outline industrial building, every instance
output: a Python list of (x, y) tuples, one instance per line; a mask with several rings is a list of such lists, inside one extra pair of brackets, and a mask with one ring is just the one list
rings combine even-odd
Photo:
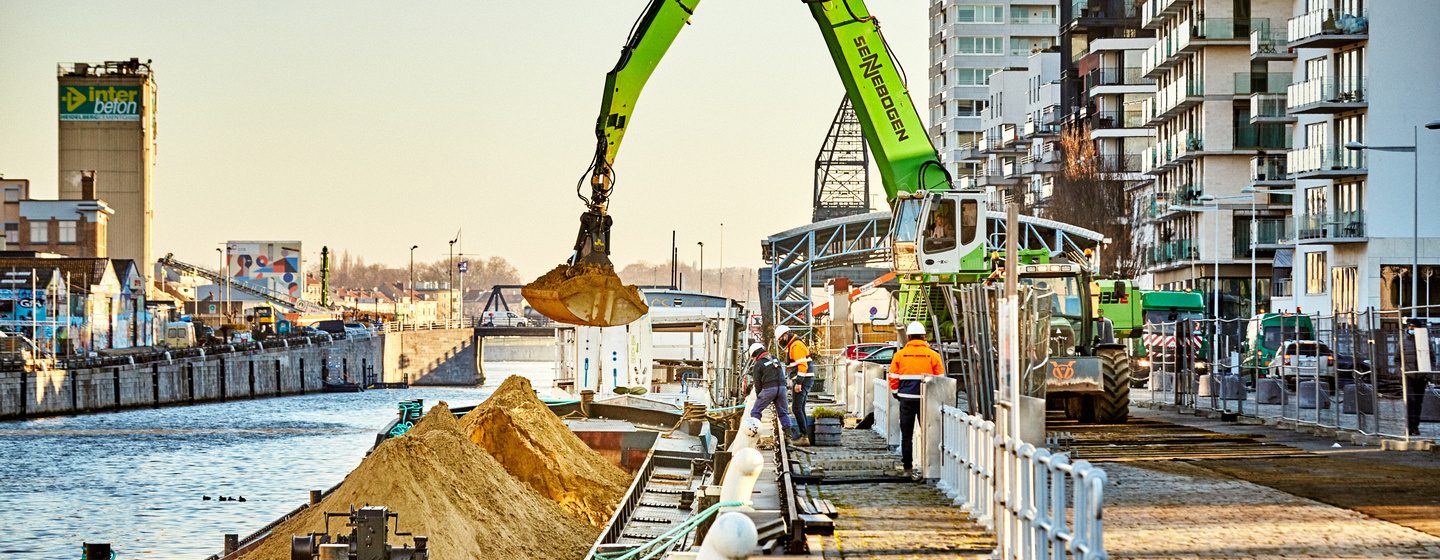
[(107, 227), (108, 254), (114, 258), (134, 260), (146, 275), (152, 268), (152, 190), (156, 148), (156, 82), (150, 63), (131, 58), (127, 61), (61, 64), (58, 68), (58, 182), (60, 199), (82, 200), (82, 178), (88, 173), (98, 176), (96, 197), (105, 201), (115, 212)]

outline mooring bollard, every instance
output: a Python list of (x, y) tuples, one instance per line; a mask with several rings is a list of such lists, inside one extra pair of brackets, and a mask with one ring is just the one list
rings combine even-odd
[(732, 511), (720, 515), (713, 523), (708, 532), (696, 559), (701, 560), (738, 560), (750, 557), (758, 546), (758, 532), (753, 520), (744, 514)]
[(735, 452), (733, 457), (728, 466), (725, 477), (722, 483), (720, 502), (728, 502), (737, 501), (747, 503), (746, 510), (752, 501), (752, 495), (755, 485), (764, 466), (764, 459), (760, 452), (752, 447), (748, 447)]
[(229, 555), (235, 552), (239, 547), (239, 541), (238, 534), (224, 534), (224, 538), (223, 555)]
[(322, 498), (322, 490), (309, 490), (309, 505), (313, 506), (319, 504)]

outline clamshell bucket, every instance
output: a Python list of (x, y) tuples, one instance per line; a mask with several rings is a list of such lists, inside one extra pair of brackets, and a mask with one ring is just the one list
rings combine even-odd
[(624, 285), (609, 264), (582, 262), (575, 265), (561, 265), (522, 288), (522, 295), (533, 309), (554, 321), (570, 324), (602, 327), (628, 324), (648, 313), (648, 308), (637, 287)]

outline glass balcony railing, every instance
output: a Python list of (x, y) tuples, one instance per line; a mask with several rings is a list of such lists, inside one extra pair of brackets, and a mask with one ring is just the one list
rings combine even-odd
[(1367, 101), (1366, 88), (1363, 80), (1357, 77), (1341, 79), (1327, 78), (1310, 79), (1287, 86), (1287, 107), (1290, 111), (1303, 110), (1310, 106), (1327, 103), (1363, 103)]
[(1257, 93), (1284, 93), (1292, 82), (1292, 73), (1286, 72), (1241, 72), (1234, 74), (1234, 93), (1238, 95), (1245, 95)]
[(1219, 40), (1248, 39), (1252, 29), (1259, 27), (1268, 27), (1268, 19), (1263, 18), (1255, 19), (1207, 18), (1205, 19), (1192, 21), (1190, 27), (1190, 38), (1195, 39)]
[(1096, 68), (1087, 73), (1085, 77), (1085, 88), (1089, 89), (1098, 86), (1123, 85), (1146, 85), (1153, 84), (1154, 80), (1143, 77), (1142, 67), (1112, 68)]
[(1253, 31), (1250, 36), (1251, 42), (1251, 56), (1274, 55), (1285, 53), (1287, 49), (1288, 34), (1286, 29), (1265, 26)]
[(1327, 239), (1349, 239), (1362, 238), (1366, 237), (1364, 214), (1363, 210), (1328, 213), (1308, 214), (1301, 216), (1297, 239), (1304, 240)]
[(1052, 25), (1057, 23), (1057, 18), (1052, 14), (1036, 14), (1034, 15), (1026, 13), (1012, 13), (1010, 19), (1010, 23), (1015, 24), (1027, 24)]
[(1288, 96), (1283, 93), (1255, 93), (1250, 96), (1251, 107), (1250, 105), (1252, 119), (1257, 118), (1265, 118), (1274, 119), (1289, 118), (1287, 107)]
[(1251, 157), (1251, 182), (1265, 182), (1284, 181), (1288, 179), (1286, 169), (1286, 157), (1279, 155), (1268, 155)]
[(1073, 0), (1071, 13), (1077, 18), (1121, 19), (1136, 18), (1139, 14), (1139, 9), (1132, 0)]
[(1271, 124), (1261, 124), (1257, 125), (1241, 124), (1234, 127), (1233, 149), (1289, 149), (1291, 136), (1288, 129), (1285, 125)]
[(1297, 148), (1287, 152), (1286, 169), (1292, 176), (1318, 172), (1338, 172), (1357, 171), (1366, 167), (1365, 151), (1361, 150), (1349, 150), (1341, 146), (1323, 144)]
[(1099, 172), (1114, 173), (1119, 173), (1136, 172), (1140, 171), (1140, 165), (1141, 155), (1137, 154), (1101, 154), (1096, 156), (1097, 165)]
[(1136, 110), (1129, 111), (1103, 111), (1091, 114), (1091, 129), (1141, 128), (1144, 126), (1144, 120), (1140, 111)]
[[(1256, 234), (1254, 238), (1257, 246), (1269, 246), (1280, 245), (1290, 240), (1291, 218), (1256, 218), (1253, 226)], [(1249, 258), (1251, 251), (1251, 227), (1248, 223), (1241, 227), (1236, 227), (1235, 232), (1234, 257), (1239, 258)]]
[(1342, 12), (1330, 9), (1322, 9), (1289, 19), (1287, 23), (1287, 30), (1291, 44), (1301, 42), (1316, 36), (1327, 35), (1368, 35), (1368, 14), (1364, 13), (1355, 14)]

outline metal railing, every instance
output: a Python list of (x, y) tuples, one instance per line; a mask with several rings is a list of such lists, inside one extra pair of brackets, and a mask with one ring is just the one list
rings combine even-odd
[(1287, 22), (1287, 29), (1290, 42), (1298, 42), (1319, 35), (1362, 35), (1368, 33), (1368, 13), (1351, 14), (1329, 9), (1321, 9), (1291, 18)]
[(1278, 54), (1287, 48), (1288, 38), (1287, 30), (1266, 26), (1251, 32), (1250, 36), (1251, 42), (1251, 56), (1266, 54)]
[(1083, 460), (1071, 463), (1066, 454), (1055, 454), (1028, 443), (997, 435), (994, 423), (968, 414), (956, 407), (942, 406), (940, 412), (942, 419), (940, 443), (941, 477), (936, 485), (980, 523), (996, 532), (998, 558), (1053, 558), (1106, 559), (1103, 538), (1103, 495), (1106, 478), (1104, 471)]
[[(1339, 433), (1440, 442), (1440, 418), (1425, 416), (1423, 404), (1440, 402), (1435, 382), (1440, 380), (1440, 328), (1408, 329), (1410, 321), (1440, 327), (1423, 316), (1436, 310), (1419, 307), (1394, 310), (1368, 310), (1330, 315), (1310, 314), (1268, 315), (1263, 326), (1239, 319), (1189, 321), (1191, 337), (1174, 337), (1177, 323), (1145, 325), (1151, 373), (1145, 387), (1132, 390), (1132, 400), (1138, 403), (1174, 405), (1281, 421), (1286, 425), (1304, 425), (1332, 429)], [(1166, 340), (1165, 335), (1194, 343), (1177, 345)], [(1276, 285), (1274, 296), (1283, 296), (1289, 289)], [(1255, 332), (1254, 340), (1246, 340), (1246, 332)]]
[(1137, 128), (1143, 128), (1145, 123), (1142, 112), (1138, 110), (1128, 110), (1126, 111), (1104, 111), (1096, 112), (1091, 115), (1091, 129)]
[(1250, 178), (1252, 182), (1288, 181), (1287, 172), (1286, 157), (1282, 155), (1253, 156), (1250, 161), (1251, 174)]
[(1318, 144), (1293, 149), (1287, 152), (1286, 167), (1289, 174), (1294, 175), (1311, 172), (1360, 170), (1366, 168), (1365, 150), (1349, 150), (1342, 147), (1328, 144)]
[(1364, 212), (1360, 210), (1352, 211), (1310, 214), (1301, 215), (1298, 233), (1298, 238), (1302, 240), (1364, 238), (1366, 233)]
[(1280, 124), (1236, 124), (1233, 130), (1233, 149), (1289, 149), (1291, 142), (1291, 137), (1287, 126)]
[(1290, 111), (1303, 110), (1308, 106), (1326, 103), (1363, 103), (1367, 101), (1366, 85), (1362, 77), (1349, 77), (1341, 79), (1322, 77), (1289, 84), (1286, 89), (1287, 99), (1287, 107)]

